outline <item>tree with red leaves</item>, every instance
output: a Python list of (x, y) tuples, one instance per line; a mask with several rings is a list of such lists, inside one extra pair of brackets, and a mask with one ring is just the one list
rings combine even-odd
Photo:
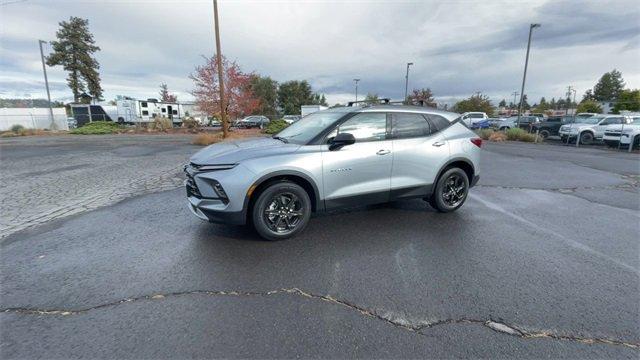
[(425, 106), (437, 108), (437, 105), (433, 97), (433, 94), (430, 88), (425, 88), (427, 89), (421, 88), (423, 89), (413, 89), (412, 93), (408, 97), (407, 101), (409, 104), (413, 104), (417, 105), (421, 104)]
[[(225, 102), (226, 114), (233, 118), (237, 118), (252, 113), (261, 106), (259, 98), (254, 95), (251, 89), (251, 82), (255, 74), (251, 73), (243, 73), (236, 62), (227, 60), (226, 57), (222, 56), (223, 77), (225, 92)], [(211, 116), (215, 116), (220, 120), (220, 105), (219, 86), (216, 57), (215, 55), (210, 58), (203, 56), (206, 62), (205, 65), (196, 66), (195, 71), (189, 76), (194, 82), (194, 89), (192, 93), (196, 100), (196, 104), (200, 110)]]

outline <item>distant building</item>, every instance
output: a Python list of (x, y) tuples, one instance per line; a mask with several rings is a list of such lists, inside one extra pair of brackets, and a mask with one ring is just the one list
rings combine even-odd
[(614, 108), (617, 102), (616, 100), (610, 100), (606, 101), (598, 101), (598, 103), (602, 109), (602, 113), (605, 114), (610, 114), (613, 112), (613, 108)]

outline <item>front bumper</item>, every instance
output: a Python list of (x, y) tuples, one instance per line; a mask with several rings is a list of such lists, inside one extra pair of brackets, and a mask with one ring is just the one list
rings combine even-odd
[(194, 215), (203, 220), (215, 223), (234, 225), (242, 225), (246, 224), (246, 210), (236, 211), (226, 211), (220, 207), (224, 206), (223, 201), (216, 199), (203, 199), (192, 196), (188, 196), (187, 201), (189, 209)]

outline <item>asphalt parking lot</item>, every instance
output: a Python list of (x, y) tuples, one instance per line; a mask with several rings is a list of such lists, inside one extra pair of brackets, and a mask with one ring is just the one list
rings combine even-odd
[[(11, 211), (13, 221), (5, 220), (1, 248), (0, 353), (2, 358), (79, 358), (295, 357), (458, 358), (639, 358), (640, 347), (640, 156), (601, 149), (515, 143), (484, 143), (481, 180), (462, 209), (452, 214), (438, 214), (420, 199), (315, 216), (301, 237), (279, 242), (265, 242), (249, 229), (204, 223), (192, 216), (186, 208), (183, 189), (178, 188), (180, 164), (195, 150), (188, 137), (124, 136), (77, 141), (67, 137), (37, 142), (23, 139), (0, 142), (2, 179), (9, 189), (2, 190), (2, 212)], [(40, 212), (30, 208), (42, 195), (33, 191), (48, 184), (50, 178), (64, 194), (74, 194), (74, 203), (64, 201), (70, 196), (53, 197)], [(76, 205), (92, 195), (84, 187), (97, 189), (101, 195), (94, 207), (81, 208)], [(17, 208), (41, 221), (24, 223)], [(92, 179), (104, 173), (112, 174), (96, 185)], [(74, 210), (50, 214), (55, 205)], [(32, 164), (26, 171), (19, 164)]]

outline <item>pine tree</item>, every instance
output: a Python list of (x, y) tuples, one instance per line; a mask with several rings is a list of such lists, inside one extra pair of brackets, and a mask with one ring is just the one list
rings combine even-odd
[(168, 89), (168, 85), (165, 83), (161, 83), (160, 86), (160, 93), (159, 91), (160, 98), (162, 102), (174, 103), (177, 102), (177, 96), (173, 94), (170, 93)]
[(506, 100), (504, 99), (502, 99), (499, 103), (499, 107), (504, 108), (507, 106)]
[(617, 100), (625, 85), (622, 75), (618, 70), (615, 69), (610, 72), (606, 73), (600, 78), (598, 82), (594, 87), (593, 92), (593, 96), (595, 100), (602, 101), (606, 101)]
[(69, 21), (64, 21), (59, 23), (60, 27), (56, 34), (58, 41), (52, 41), (53, 52), (47, 58), (47, 65), (52, 66), (61, 65), (70, 74), (67, 78), (67, 83), (73, 94), (75, 102), (78, 102), (80, 95), (86, 91), (96, 100), (102, 100), (102, 96), (103, 90), (100, 84), (100, 77), (98, 72), (99, 64), (92, 54), (100, 50), (88, 28), (88, 20), (76, 17), (70, 17)]

